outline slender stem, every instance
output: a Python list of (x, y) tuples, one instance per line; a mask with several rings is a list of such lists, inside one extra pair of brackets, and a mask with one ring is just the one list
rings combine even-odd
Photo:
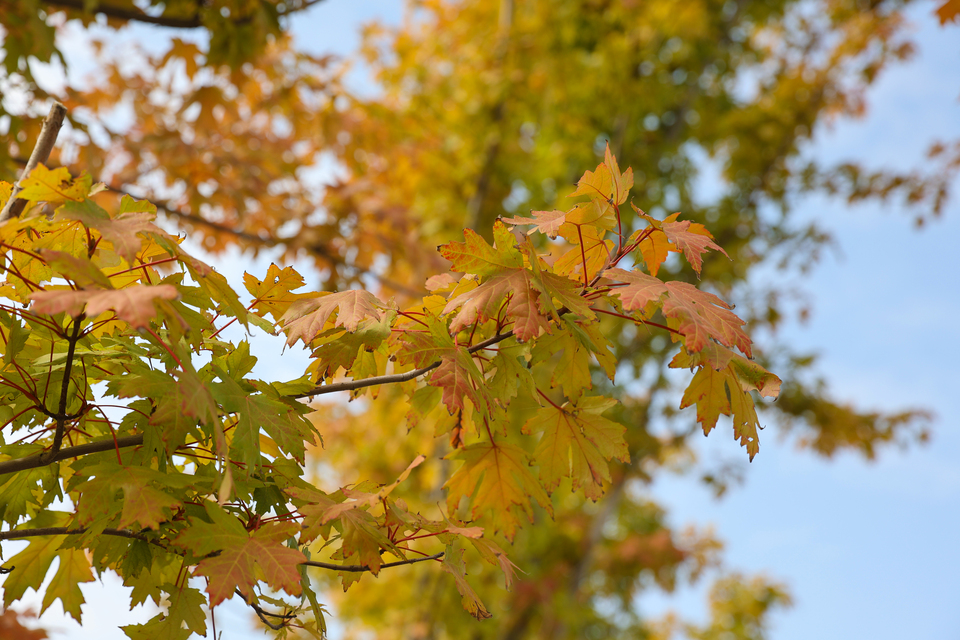
[(47, 161), (52, 150), (67, 113), (66, 107), (58, 102), (54, 102), (47, 116), (44, 120), (36, 145), (21, 175), (21, 179), (15, 184), (10, 197), (0, 213), (0, 223), (4, 222), (21, 214), (27, 203), (18, 197), (23, 188), (21, 184), (23, 179), (28, 177), (37, 166)]
[[(442, 363), (438, 360), (427, 366), (404, 373), (386, 375), (319, 386), (307, 392), (292, 395), (287, 397), (297, 399), (343, 391), (349, 391), (373, 386), (403, 382), (416, 378), (435, 369)], [(474, 353), (506, 339), (514, 335), (512, 330), (502, 334), (498, 334), (467, 349), (468, 353)]]
[(67, 417), (66, 408), (69, 400), (68, 396), (75, 350), (80, 337), (80, 327), (85, 316), (81, 313), (74, 321), (73, 331), (68, 341), (68, 349), (62, 383), (60, 399), (57, 414), (55, 415), (56, 427), (52, 448), (49, 453), (55, 454), (61, 449)]
[[(357, 572), (365, 572), (371, 570), (369, 566), (363, 565), (340, 565), (316, 561), (307, 561), (299, 564), (338, 571)], [(432, 560), (438, 560), (444, 556), (444, 551), (433, 555), (420, 558), (415, 558), (389, 563), (382, 564), (379, 568), (388, 568)]]

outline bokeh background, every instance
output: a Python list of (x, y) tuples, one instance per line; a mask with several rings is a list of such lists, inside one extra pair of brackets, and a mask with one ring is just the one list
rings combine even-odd
[[(852, 205), (825, 198), (809, 198), (798, 204), (798, 216), (815, 221), (837, 240), (820, 264), (805, 274), (759, 273), (755, 277), (801, 288), (807, 294), (813, 310), (807, 323), (787, 322), (778, 337), (798, 350), (820, 353), (816, 370), (827, 380), (833, 396), (883, 411), (925, 407), (936, 415), (929, 444), (903, 450), (884, 448), (872, 463), (845, 452), (825, 461), (799, 449), (793, 439), (763, 433), (761, 453), (750, 465), (723, 429), (700, 441), (697, 453), (703, 459), (727, 460), (743, 479), (719, 499), (688, 474), (661, 475), (651, 489), (668, 509), (671, 524), (711, 525), (726, 545), (725, 569), (763, 574), (788, 584), (795, 605), (774, 614), (770, 637), (779, 640), (844, 638), (956, 640), (960, 635), (960, 551), (955, 538), (960, 525), (960, 377), (955, 366), (960, 360), (960, 268), (960, 202), (952, 201), (941, 216), (920, 227), (894, 203)], [(941, 27), (933, 15), (934, 3), (918, 3), (909, 10), (919, 48), (910, 61), (887, 70), (866, 96), (868, 108), (861, 120), (840, 119), (817, 130), (806, 153), (827, 160), (852, 160), (905, 170), (922, 164), (930, 140), (960, 138), (960, 26)], [(315, 53), (353, 54), (358, 47), (360, 26), (371, 20), (397, 25), (403, 15), (400, 1), (327, 1), (299, 17), (292, 27), (298, 46)], [(125, 637), (116, 626), (145, 620), (153, 613), (140, 608), (128, 613), (122, 585), (109, 580), (83, 585), (85, 625), (78, 626), (55, 604), (40, 620), (54, 638), (111, 640)], [(705, 586), (694, 586), (671, 594), (651, 593), (635, 604), (641, 612), (658, 616), (671, 609), (695, 620), (706, 618)], [(228, 638), (258, 638), (247, 608), (229, 602), (217, 611), (217, 628)], [(234, 252), (215, 259), (225, 274), (263, 271), (274, 257), (267, 251), (254, 262)], [(160, 48), (164, 38), (192, 36), (130, 26), (122, 37)], [(78, 31), (66, 46), (78, 78), (90, 70), (84, 39)], [(358, 91), (377, 91), (359, 64), (349, 80)], [(278, 368), (297, 369), (299, 354), (286, 353)], [(714, 179), (707, 170), (698, 187), (709, 193)], [(60, 71), (51, 69), (41, 74), (54, 87)], [(4, 544), (6, 554), (17, 546)]]

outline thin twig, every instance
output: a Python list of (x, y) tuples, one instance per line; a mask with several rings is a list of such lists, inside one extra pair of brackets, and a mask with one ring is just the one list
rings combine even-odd
[(68, 401), (69, 384), (71, 379), (72, 369), (76, 346), (79, 340), (81, 323), (85, 316), (81, 313), (74, 321), (73, 332), (68, 341), (68, 349), (62, 383), (60, 399), (57, 414), (55, 414), (56, 427), (52, 449), (46, 455), (54, 455), (61, 449), (66, 423), (69, 417), (66, 413), (66, 409)]
[[(424, 367), (400, 374), (386, 375), (319, 386), (307, 392), (288, 396), (297, 399), (343, 391), (349, 391), (372, 386), (402, 382), (416, 378), (440, 366), (442, 362), (438, 360)], [(467, 349), (471, 354), (498, 343), (512, 336), (513, 330), (496, 335)]]
[[(365, 565), (340, 565), (316, 561), (307, 561), (299, 564), (332, 570), (351, 572), (364, 572), (371, 571), (370, 567)], [(444, 556), (444, 551), (430, 556), (408, 559), (400, 561), (382, 564), (381, 569), (440, 559)]]
[(39, 137), (31, 155), (18, 181), (14, 186), (11, 196), (0, 213), (0, 223), (4, 222), (21, 214), (26, 205), (26, 201), (17, 197), (22, 190), (21, 182), (40, 164), (47, 162), (65, 118), (67, 111), (65, 106), (58, 102), (54, 102), (48, 115), (44, 120)]

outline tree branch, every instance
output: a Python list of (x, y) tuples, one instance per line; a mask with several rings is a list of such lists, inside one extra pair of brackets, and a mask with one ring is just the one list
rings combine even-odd
[[(339, 571), (356, 572), (363, 572), (370, 571), (370, 567), (363, 565), (340, 565), (316, 561), (307, 561), (299, 564), (303, 565)], [(394, 562), (382, 564), (380, 568), (388, 568), (439, 559), (444, 556), (444, 551), (433, 555)]]
[[(43, 528), (15, 530), (0, 532), (0, 541), (27, 538), (61, 535), (79, 535), (86, 532), (87, 528), (83, 527), (74, 529), (70, 529), (66, 527), (46, 527)], [(107, 528), (102, 531), (102, 535), (106, 535), (134, 539), (150, 543), (157, 544), (145, 536), (131, 531)]]
[(130, 435), (108, 440), (96, 441), (62, 449), (55, 452), (45, 452), (32, 456), (4, 461), (0, 461), (0, 476), (24, 470), (42, 467), (64, 459), (74, 458), (93, 453), (97, 453), (117, 449), (143, 445), (143, 435)]
[[(204, 26), (198, 10), (193, 16), (182, 18), (166, 16), (152, 16), (139, 10), (112, 6), (97, 1), (90, 6), (83, 0), (42, 0), (45, 4), (58, 7), (92, 13), (101, 13), (111, 18), (146, 23), (170, 28), (193, 29), (199, 28)], [(281, 17), (294, 14), (309, 8), (324, 0), (306, 0), (298, 6), (276, 12)], [(247, 20), (235, 20), (236, 24)]]
[[(436, 361), (424, 367), (400, 374), (386, 375), (319, 386), (307, 392), (293, 395), (288, 397), (297, 399), (337, 392), (354, 390), (367, 387), (408, 381), (426, 373), (440, 366), (441, 361)], [(503, 334), (499, 334), (466, 349), (471, 354), (498, 343), (513, 335), (512, 330)]]
[(22, 190), (21, 182), (39, 165), (47, 161), (55, 143), (67, 112), (66, 107), (58, 102), (54, 102), (48, 115), (44, 120), (38, 140), (25, 167), (13, 189), (11, 196), (0, 213), (0, 223), (4, 222), (21, 214), (26, 205), (26, 201), (17, 197)]
[[(87, 528), (83, 527), (72, 529), (65, 527), (44, 527), (40, 528), (15, 530), (0, 532), (0, 541), (59, 535), (79, 535), (86, 532)], [(316, 561), (306, 561), (298, 564), (337, 571), (356, 572), (366, 572), (371, 570), (369, 566), (363, 565), (341, 565)], [(154, 544), (159, 544), (141, 533), (120, 529), (105, 528), (101, 534), (138, 540)], [(420, 557), (382, 564), (380, 568), (389, 568), (440, 559), (444, 556), (444, 551), (428, 556)], [(177, 552), (166, 547), (159, 545), (168, 551)]]
[(68, 341), (68, 349), (62, 383), (61, 392), (57, 414), (55, 414), (56, 428), (51, 451), (41, 454), (41, 458), (55, 455), (61, 449), (66, 423), (69, 417), (66, 413), (68, 398), (69, 386), (76, 346), (79, 340), (81, 323), (85, 316), (81, 313), (78, 317), (74, 319), (73, 332)]

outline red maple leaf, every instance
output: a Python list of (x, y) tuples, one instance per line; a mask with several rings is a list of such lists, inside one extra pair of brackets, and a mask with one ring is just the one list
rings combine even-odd
[(685, 344), (688, 351), (695, 352), (702, 350), (708, 343), (708, 338), (712, 338), (726, 346), (736, 346), (749, 357), (752, 353), (750, 339), (741, 327), (746, 323), (730, 311), (731, 306), (715, 295), (701, 291), (692, 285), (682, 282), (664, 282), (654, 277), (638, 271), (631, 271), (615, 268), (604, 271), (605, 276), (628, 284), (614, 291), (627, 310), (643, 309), (648, 303), (655, 302), (661, 306), (664, 315), (677, 321), (676, 329), (685, 336)]
[(712, 236), (703, 225), (686, 221), (675, 222), (670, 219), (675, 219), (676, 213), (661, 224), (661, 228), (668, 238), (684, 255), (695, 271), (699, 276), (702, 266), (702, 254), (711, 249), (719, 251), (729, 258), (728, 254), (718, 245), (713, 241)]

